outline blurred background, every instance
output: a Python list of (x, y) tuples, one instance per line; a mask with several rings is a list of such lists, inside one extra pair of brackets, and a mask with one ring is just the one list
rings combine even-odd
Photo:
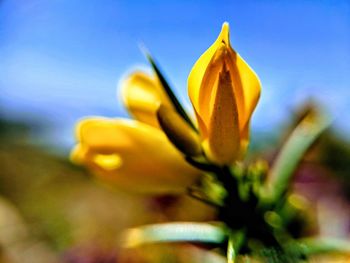
[(318, 99), (338, 118), (337, 127), (345, 135), (350, 133), (350, 115), (346, 113), (349, 107), (350, 29), (350, 5), (348, 1), (264, 1), (146, 1), (122, 1), (14, 0), (2, 0), (0, 7), (0, 63), (1, 110), (4, 118), (41, 124), (46, 129), (35, 138), (52, 145), (69, 149), (73, 142), (72, 130), (77, 119), (87, 115), (124, 116), (125, 112), (116, 95), (116, 89), (119, 79), (130, 69), (147, 64), (139, 48), (140, 43), (145, 44), (158, 61), (181, 98), (188, 103), (186, 81), (191, 68), (197, 59), (216, 38), (224, 21), (230, 22), (232, 45), (258, 74), (263, 84), (263, 93), (253, 120), (253, 129), (269, 132), (283, 121), (297, 103), (311, 96)]
[[(350, 4), (348, 0), (296, 1), (251, 0), (245, 1), (136, 1), (0, 0), (0, 245), (0, 262), (37, 262), (40, 257), (45, 262), (114, 262), (119, 258), (120, 262), (142, 262), (116, 252), (116, 237), (122, 229), (139, 224), (172, 220), (207, 220), (213, 218), (213, 211), (196, 203), (197, 210), (193, 211), (193, 200), (172, 197), (146, 198), (108, 189), (92, 181), (84, 171), (69, 164), (67, 156), (74, 143), (74, 125), (80, 117), (95, 115), (108, 116), (127, 116), (117, 92), (120, 79), (135, 68), (148, 70), (148, 66), (139, 48), (140, 43), (145, 45), (156, 59), (184, 104), (190, 109), (186, 88), (187, 77), (194, 63), (216, 38), (224, 21), (230, 22), (232, 45), (258, 74), (263, 85), (261, 99), (252, 120), (252, 155), (259, 154), (272, 157), (298, 115), (309, 102), (321, 104), (334, 118), (333, 126), (306, 160), (301, 173), (302, 180), (295, 187), (307, 193), (309, 188), (334, 187), (328, 191), (348, 193), (350, 156), (349, 146), (350, 130), (349, 98), (350, 94)], [(350, 229), (348, 201), (339, 201), (340, 206), (333, 209), (344, 214), (337, 223), (338, 229), (324, 229), (334, 235), (340, 235)], [(181, 247), (174, 250), (166, 247), (162, 249), (180, 259), (178, 252), (198, 254), (197, 248)], [(327, 205), (334, 199), (329, 199), (317, 210), (327, 214)], [(315, 193), (308, 198), (318, 198), (321, 193)], [(315, 179), (314, 174), (322, 174), (322, 179)], [(330, 198), (344, 198), (338, 193)], [(185, 207), (191, 207), (191, 217)]]

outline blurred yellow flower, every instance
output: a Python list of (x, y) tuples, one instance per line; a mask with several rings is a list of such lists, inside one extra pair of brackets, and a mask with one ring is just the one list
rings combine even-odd
[(112, 119), (97, 117), (84, 119), (77, 125), (76, 134), (78, 143), (71, 153), (71, 161), (85, 166), (96, 175), (107, 182), (129, 191), (157, 194), (168, 193), (181, 193), (198, 178), (201, 172), (189, 165), (181, 154), (171, 143), (159, 127), (156, 114), (157, 109), (161, 104), (171, 108), (171, 104), (157, 79), (141, 72), (135, 72), (124, 81), (122, 87), (122, 97), (127, 108), (136, 120), (118, 119)]
[(212, 45), (197, 61), (193, 67), (188, 79), (188, 91), (196, 116), (202, 140), (203, 149), (209, 159), (218, 164), (229, 164), (235, 161), (245, 152), (249, 141), (249, 126), (251, 115), (255, 108), (260, 95), (260, 89), (261, 85), (257, 76), (245, 61), (231, 48), (229, 38), (229, 28), (228, 23), (224, 23), (220, 35)]

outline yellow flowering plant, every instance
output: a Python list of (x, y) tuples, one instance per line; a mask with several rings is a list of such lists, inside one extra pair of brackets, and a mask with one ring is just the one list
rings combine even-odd
[[(207, 223), (182, 222), (153, 225), (131, 229), (127, 232), (125, 242), (126, 246), (135, 246), (151, 242), (200, 242), (210, 244), (226, 254), (228, 262), (234, 262), (236, 256), (253, 254), (263, 258), (261, 251), (272, 249), (280, 255), (281, 262), (289, 262), (293, 259), (300, 260), (314, 253), (334, 251), (350, 252), (350, 247), (345, 241), (304, 238), (299, 234), (304, 222), (300, 220), (300, 214), (304, 212), (298, 196), (290, 191), (291, 177), (303, 155), (318, 136), (329, 125), (329, 118), (320, 112), (312, 112), (302, 119), (281, 150), (272, 167), (261, 161), (248, 164), (243, 160), (249, 143), (250, 119), (260, 97), (261, 84), (256, 74), (230, 44), (228, 23), (224, 23), (221, 32), (215, 42), (205, 51), (192, 68), (188, 78), (188, 92), (194, 111), (194, 118), (188, 115), (178, 100), (155, 62), (150, 55), (146, 54), (154, 73), (153, 75), (138, 71), (124, 79), (121, 91), (124, 104), (134, 119), (130, 120), (118, 118), (87, 118), (79, 122), (76, 129), (77, 143), (70, 157), (75, 163), (86, 166), (91, 172), (103, 180), (125, 190), (147, 194), (187, 194), (217, 208), (217, 222)], [(300, 226), (297, 230), (293, 226)]]

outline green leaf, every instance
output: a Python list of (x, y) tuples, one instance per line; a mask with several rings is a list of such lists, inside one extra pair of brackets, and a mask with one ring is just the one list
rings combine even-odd
[(290, 180), (302, 158), (308, 149), (325, 129), (330, 125), (331, 121), (328, 115), (320, 112), (312, 112), (307, 115), (298, 125), (292, 133), (282, 148), (273, 165), (270, 171), (269, 176), (265, 185), (261, 192), (263, 198), (268, 201), (278, 200), (287, 188), (290, 182)]
[(223, 242), (227, 237), (227, 233), (224, 227), (210, 224), (206, 223), (198, 223), (185, 222), (181, 223), (169, 223), (149, 225), (136, 228), (130, 229), (126, 232), (124, 242), (126, 247), (133, 247), (138, 246), (144, 244), (158, 242), (191, 242), (214, 243), (219, 244)]
[(160, 69), (150, 54), (146, 49), (146, 48), (143, 47), (141, 48), (147, 59), (150, 63), (159, 80), (172, 103), (174, 107), (179, 114), (190, 126), (193, 130), (197, 131), (194, 124), (193, 123), (182, 106), (181, 104), (176, 97), (170, 86), (161, 72)]

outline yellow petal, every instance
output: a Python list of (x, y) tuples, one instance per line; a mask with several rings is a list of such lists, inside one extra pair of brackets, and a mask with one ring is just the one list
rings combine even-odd
[(162, 104), (168, 107), (172, 108), (172, 105), (166, 94), (163, 89), (158, 79), (143, 72), (137, 71), (128, 76), (123, 82), (122, 87), (122, 95), (123, 101), (128, 111), (132, 114), (134, 118), (142, 122), (146, 123), (155, 127), (159, 127), (156, 115), (156, 111), (161, 103)]
[(244, 108), (242, 111), (242, 117), (240, 120), (240, 126), (242, 132), (246, 126), (249, 126), (249, 122), (252, 114), (255, 108), (260, 97), (261, 85), (260, 81), (257, 75), (243, 59), (240, 55), (236, 53), (237, 55), (236, 60), (236, 64), (238, 72), (237, 73), (240, 79), (241, 84), (242, 88), (244, 104)]
[(77, 128), (78, 145), (72, 153), (72, 160), (78, 163), (86, 165), (91, 171), (106, 181), (126, 190), (139, 192), (156, 194), (163, 193), (180, 193), (185, 191), (187, 186), (193, 183), (199, 176), (200, 172), (185, 162), (184, 158), (181, 155), (170, 143), (163, 132), (153, 127), (137, 121), (118, 119), (114, 119), (93, 118), (81, 121)]
[[(201, 56), (194, 65), (188, 78), (188, 93), (199, 121), (199, 125), (201, 132), (205, 134), (208, 123), (210, 118), (208, 117), (209, 107), (208, 99), (211, 97), (210, 86), (212, 86), (215, 81), (215, 77), (208, 77), (207, 74), (216, 74), (217, 79), (220, 66), (215, 58), (215, 54), (222, 48), (223, 44), (227, 50), (225, 60), (227, 61), (233, 84), (234, 93), (236, 97), (236, 103), (238, 107), (239, 123), (240, 131), (243, 132), (255, 108), (259, 98), (261, 84), (256, 74), (243, 59), (239, 54), (234, 51), (230, 45), (229, 36), (229, 28), (228, 23), (224, 23), (221, 32), (216, 40)], [(206, 107), (202, 105), (207, 105)]]
[[(200, 92), (202, 84), (202, 81), (209, 65), (214, 55), (218, 48), (220, 48), (222, 41), (228, 41), (228, 24), (224, 23), (222, 30), (219, 36), (209, 49), (208, 49), (202, 54), (193, 67), (189, 75), (188, 80), (188, 93), (193, 106), (197, 116), (198, 117), (202, 118), (199, 107), (199, 102)], [(203, 128), (200, 122), (199, 123), (200, 130)]]

